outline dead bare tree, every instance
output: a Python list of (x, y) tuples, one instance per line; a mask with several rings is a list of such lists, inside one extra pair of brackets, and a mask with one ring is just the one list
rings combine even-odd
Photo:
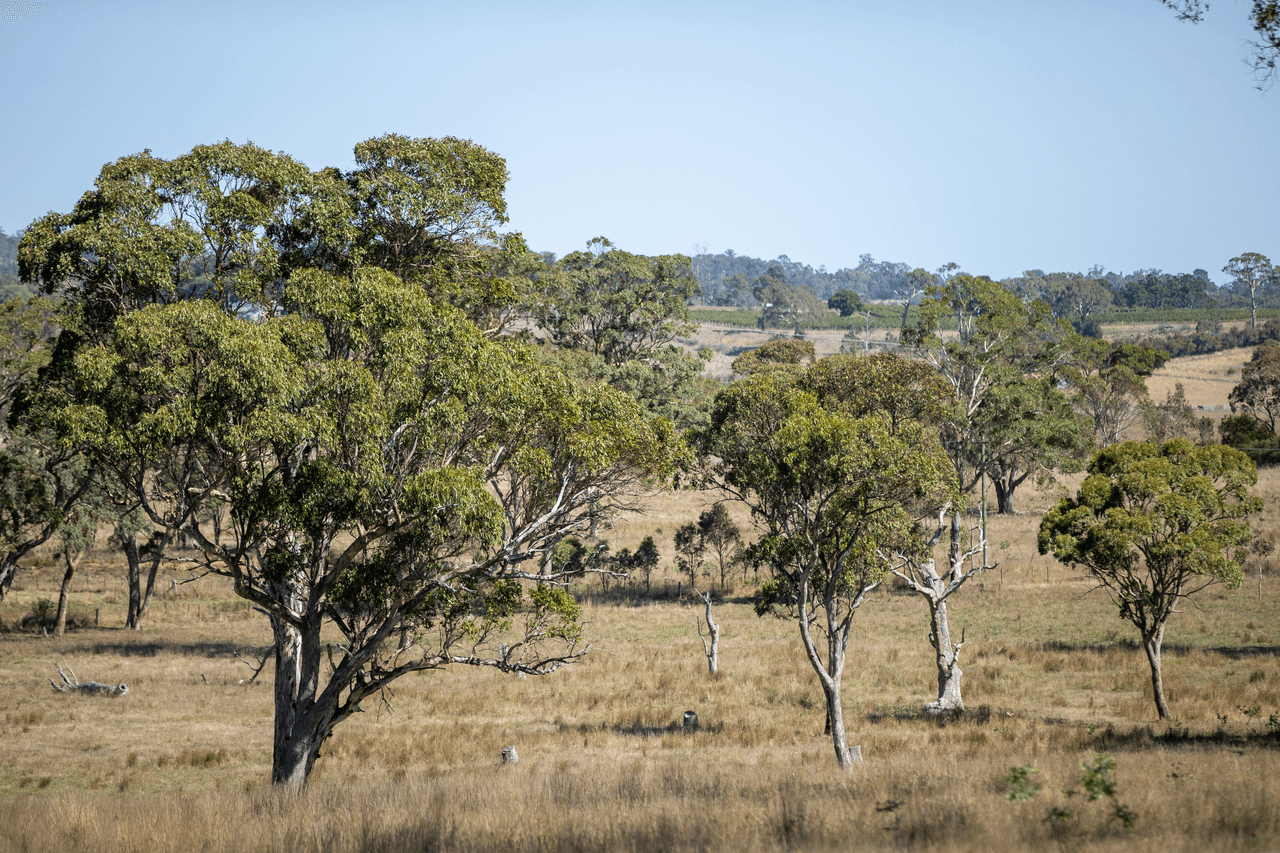
[(707, 658), (710, 675), (714, 676), (718, 675), (718, 646), (720, 634), (720, 626), (714, 619), (712, 609), (712, 597), (710, 592), (704, 592), (693, 586), (693, 591), (705, 603), (705, 619), (709, 633), (705, 636), (702, 629), (702, 620), (695, 619), (695, 623), (703, 648), (704, 654)]
[(904, 581), (911, 590), (924, 598), (928, 605), (930, 614), (929, 642), (934, 650), (938, 677), (938, 698), (925, 706), (926, 712), (936, 714), (962, 710), (960, 653), (965, 641), (964, 631), (960, 643), (952, 643), (947, 608), (947, 600), (976, 574), (993, 567), (986, 565), (985, 559), (978, 565), (965, 570), (965, 564), (978, 554), (985, 552), (985, 537), (980, 527), (973, 529), (968, 549), (949, 549), (949, 568), (940, 576), (936, 568), (935, 549), (942, 536), (950, 527), (946, 520), (950, 505), (939, 510), (937, 526), (921, 558), (912, 559), (896, 555), (882, 555), (889, 559), (892, 573)]
[[(263, 670), (267, 661), (271, 660), (275, 654), (275, 649), (272, 645), (259, 655), (255, 650), (254, 655), (259, 658), (256, 663), (252, 663), (244, 658), (238, 653), (234, 653), (234, 657), (240, 662), (250, 668), (253, 672), (252, 676), (246, 682), (251, 684), (256, 680)], [(246, 683), (243, 679), (240, 683)]]

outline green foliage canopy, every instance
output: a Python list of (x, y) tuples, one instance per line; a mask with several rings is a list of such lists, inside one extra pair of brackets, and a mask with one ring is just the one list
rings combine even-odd
[(566, 372), (590, 381), (603, 381), (640, 401), (648, 410), (684, 427), (699, 419), (706, 392), (698, 377), (710, 352), (692, 354), (674, 344), (675, 338), (691, 333), (695, 327), (689, 317), (687, 302), (697, 291), (697, 283), (690, 273), (690, 260), (684, 255), (640, 256), (618, 249), (605, 237), (590, 240), (587, 250), (570, 254), (536, 276), (528, 301), (530, 314), (557, 349), (548, 358)]
[[(50, 215), (29, 230), (22, 243), (23, 270), (80, 307), (91, 331), (60, 338), (57, 384), (33, 396), (30, 407), (61, 440), (112, 472), (113, 486), (129, 491), (154, 523), (194, 540), (206, 570), (232, 578), (236, 592), (271, 615), (276, 644), (276, 727), (273, 781), (299, 788), (333, 727), (357, 710), (360, 700), (408, 672), (460, 663), (531, 673), (545, 673), (582, 656), (576, 606), (560, 589), (526, 593), (519, 581), (548, 579), (527, 569), (564, 539), (607, 519), (680, 465), (682, 449), (669, 423), (607, 385), (576, 380), (535, 358), (529, 346), (475, 325), (511, 300), (523, 274), (522, 243), (498, 240), (491, 229), (504, 218), (502, 161), (472, 143), (387, 136), (357, 146), (356, 171), (308, 173), (284, 156), (223, 142), (167, 162), (144, 155), (111, 163), (72, 216)], [(230, 511), (230, 540), (214, 541), (200, 520), (224, 504)], [(322, 668), (322, 629), (341, 633), (340, 651)]]
[(1248, 492), (1257, 481), (1255, 465), (1244, 453), (1221, 445), (1196, 446), (1184, 438), (1163, 443), (1129, 442), (1101, 449), (1094, 457), (1076, 498), (1064, 500), (1042, 518), (1038, 540), (1040, 553), (1051, 553), (1061, 562), (1084, 567), (1118, 606), (1121, 617), (1139, 629), (1151, 666), (1156, 705), (1162, 720), (1170, 716), (1161, 681), (1160, 654), (1165, 624), (1179, 602), (1214, 583), (1238, 586), (1251, 531), (1247, 518), (1263, 509), (1261, 500)]
[[(903, 341), (916, 347), (950, 387), (954, 408), (944, 428), (943, 438), (963, 489), (972, 488), (984, 471), (997, 480), (1001, 512), (1011, 512), (1014, 489), (1029, 476), (1058, 468), (1070, 468), (1080, 449), (1079, 423), (1050, 377), (1069, 352), (1064, 344), (1067, 329), (1052, 320), (1049, 305), (1039, 300), (1025, 302), (1005, 286), (988, 278), (960, 274), (928, 287), (917, 325), (904, 330)], [(944, 320), (956, 330), (956, 337), (942, 334)], [(953, 539), (960, 533), (953, 527)]]
[(806, 652), (827, 698), (837, 760), (842, 768), (852, 762), (844, 737), (839, 688), (852, 618), (867, 593), (887, 573), (886, 553), (915, 554), (925, 546), (915, 527), (917, 518), (957, 499), (956, 476), (940, 443), (937, 428), (913, 415), (947, 408), (946, 390), (929, 379), (929, 367), (884, 354), (868, 358), (837, 356), (821, 360), (797, 378), (773, 373), (756, 373), (732, 384), (716, 398), (709, 426), (694, 439), (707, 462), (709, 479), (730, 495), (748, 504), (762, 534), (748, 550), (748, 559), (769, 569), (773, 577), (763, 585), (758, 611), (782, 610), (797, 619)]

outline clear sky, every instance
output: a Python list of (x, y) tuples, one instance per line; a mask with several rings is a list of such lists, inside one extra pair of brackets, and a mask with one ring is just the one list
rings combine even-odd
[(953, 260), (970, 273), (1007, 277), (1028, 270), (1208, 270), (1219, 284), (1229, 258), (1253, 250), (1280, 262), (1280, 90), (1257, 92), (1247, 66), (1247, 2), (1216, 2), (1202, 25), (1182, 23), (1156, 0), (1041, 0), (770, 2), (491, 0), (487, 2), (160, 2), (0, 2), (0, 226), (12, 234), (49, 210), (68, 212), (107, 161), (146, 149), (164, 158), (225, 138), (286, 152), (312, 167), (350, 167), (353, 144), (386, 133), (470, 138), (507, 158), (511, 223), (535, 249), (566, 254), (600, 234), (637, 253), (693, 252), (697, 246), (828, 267), (856, 266), (861, 253), (932, 269)]

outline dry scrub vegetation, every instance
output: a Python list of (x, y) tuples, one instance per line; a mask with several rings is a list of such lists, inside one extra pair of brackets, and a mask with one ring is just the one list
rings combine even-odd
[[(918, 713), (935, 694), (924, 603), (885, 585), (857, 615), (845, 683), (846, 720), (867, 762), (849, 775), (838, 772), (823, 727), (823, 701), (790, 620), (755, 617), (750, 600), (754, 580), (738, 571), (716, 607), (722, 629), (721, 676), (710, 679), (694, 626), (700, 608), (678, 596), (670, 536), (709, 505), (713, 495), (681, 491), (656, 496), (648, 512), (609, 532), (615, 551), (654, 534), (665, 557), (648, 600), (629, 584), (584, 589), (586, 630), (597, 654), (541, 680), (459, 668), (407, 678), (336, 731), (302, 796), (286, 796), (268, 786), (271, 742), (271, 665), (255, 681), (243, 663), (271, 643), (267, 621), (215, 577), (172, 586), (186, 575), (173, 563), (141, 632), (126, 632), (123, 569), (109, 552), (96, 553), (77, 578), (73, 615), (77, 628), (58, 641), (20, 627), (25, 618), (56, 593), (60, 570), (47, 556), (24, 569), (0, 614), (0, 851), (294, 851), (939, 850), (1074, 849), (1180, 851), (1280, 849), (1280, 671), (1280, 571), (1251, 562), (1240, 590), (1213, 589), (1172, 619), (1166, 639), (1165, 684), (1176, 721), (1157, 724), (1145, 658), (1108, 600), (1073, 572), (1034, 552), (1039, 512), (991, 520), (992, 561), (1000, 564), (953, 599), (953, 632), (964, 631), (965, 715), (937, 722)], [(131, 693), (119, 699), (57, 695), (46, 681), (64, 661), (84, 680), (129, 684)], [(1080, 767), (1104, 754), (1115, 760), (1115, 797), (1087, 800)], [(1258, 489), (1268, 509), (1256, 527), (1272, 539), (1280, 530), (1280, 470), (1267, 470)], [(1024, 802), (1009, 801), (1009, 771), (1022, 766), (1039, 792)], [(1026, 496), (1022, 504), (1042, 510), (1057, 494), (1050, 489)], [(700, 730), (685, 734), (678, 722), (690, 708), (701, 716)], [(501, 767), (499, 750), (515, 744), (520, 764)], [(1134, 815), (1129, 830), (1114, 811), (1118, 803)], [(741, 507), (731, 510), (745, 530), (749, 521)]]

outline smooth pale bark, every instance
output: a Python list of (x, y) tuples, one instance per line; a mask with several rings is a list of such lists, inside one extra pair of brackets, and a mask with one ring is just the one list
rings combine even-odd
[[(319, 745), (307, 736), (306, 716), (315, 694), (318, 666), (307, 672), (304, 650), (304, 632), (297, 624), (278, 616), (271, 616), (275, 650), (275, 676), (274, 693), (275, 719), (273, 747), (272, 782), (296, 790), (301, 790), (319, 753)], [(301, 597), (284, 582), (275, 584), (278, 599), (297, 612), (302, 604)], [(318, 642), (318, 624), (315, 637)]]
[[(938, 713), (963, 710), (961, 687), (962, 671), (958, 662), (965, 639), (956, 644), (951, 639), (947, 602), (971, 577), (989, 567), (982, 565), (965, 572), (964, 563), (983, 550), (982, 539), (968, 548), (963, 547), (958, 513), (952, 513), (949, 526), (940, 515), (937, 528), (927, 548), (928, 557), (918, 562), (903, 561), (890, 570), (925, 600), (930, 612), (929, 641), (934, 651), (937, 674), (937, 699), (925, 705), (925, 712)], [(951, 536), (948, 549), (949, 570), (943, 575), (938, 574), (932, 551), (948, 526)]]
[(938, 686), (938, 697), (936, 701), (925, 706), (926, 710), (931, 712), (960, 711), (964, 708), (961, 693), (961, 683), (962, 671), (958, 663), (960, 650), (964, 643), (952, 644), (949, 631), (946, 599), (942, 598), (931, 610), (931, 639), (935, 652)]
[(708, 627), (709, 641), (702, 633), (701, 622), (695, 622), (700, 638), (703, 644), (704, 654), (707, 658), (710, 675), (718, 674), (718, 647), (720, 632), (720, 626), (715, 622), (712, 611), (712, 602), (710, 592), (704, 593), (694, 587), (694, 591), (703, 601), (705, 605), (705, 620)]
[(1172, 718), (1163, 690), (1161, 657), (1164, 625), (1162, 621), (1154, 632), (1144, 638), (1144, 648), (1151, 670), (1151, 678), (1154, 697), (1158, 712), (1159, 719), (1166, 720)]
[(838, 618), (835, 602), (830, 600), (822, 609), (827, 623), (823, 626), (826, 637), (826, 662), (820, 654), (812, 631), (806, 582), (801, 589), (798, 618), (805, 652), (821, 684), (826, 706), (828, 734), (832, 737), (832, 743), (838, 765), (841, 770), (848, 771), (856, 764), (862, 764), (860, 745), (850, 748), (847, 740), (842, 706), (841, 683), (853, 613), (865, 598), (866, 593), (874, 589), (879, 584), (872, 584), (861, 589), (842, 617)]
[(67, 564), (60, 587), (59, 597), (56, 614), (53, 636), (61, 638), (64, 634), (69, 603), (69, 594), (75, 570), (75, 565)]
[(17, 566), (17, 554), (9, 553), (4, 556), (3, 562), (0, 562), (0, 602), (3, 602), (12, 585)]

